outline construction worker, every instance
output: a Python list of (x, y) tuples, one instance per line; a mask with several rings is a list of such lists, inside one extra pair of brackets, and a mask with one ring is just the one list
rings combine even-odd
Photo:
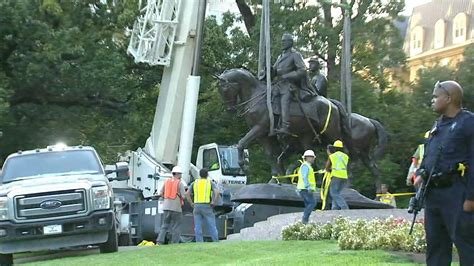
[(424, 146), (426, 141), (429, 137), (431, 131), (427, 131), (424, 136), (424, 140), (422, 144), (419, 144), (415, 152), (412, 157), (412, 162), (409, 169), (407, 176), (406, 181), (407, 186), (412, 186), (414, 182), (414, 180), (416, 176), (416, 170), (419, 169), (419, 165), (420, 166), (424, 156)]
[(163, 212), (161, 225), (161, 229), (157, 239), (157, 244), (164, 244), (166, 235), (169, 229), (171, 236), (171, 243), (179, 243), (181, 233), (180, 228), (182, 217), (182, 206), (184, 202), (185, 188), (184, 184), (181, 181), (182, 170), (179, 166), (175, 166), (172, 170), (172, 177), (166, 181), (159, 194), (164, 199), (163, 206)]
[(209, 169), (211, 171), (218, 170), (219, 168), (220, 167), (218, 162), (216, 162), (212, 164)]
[(425, 145), (425, 155), (415, 181), (415, 186), (420, 186), (423, 182), (427, 182), (429, 175), (432, 173), (425, 195), (424, 223), (425, 227), (427, 247), (426, 252), (426, 262), (428, 266), (435, 265), (451, 265), (453, 244), (457, 247), (460, 265), (474, 265), (474, 122), (474, 113), (462, 109), (463, 95), (463, 88), (456, 81), (444, 81), (435, 83), (433, 91), (432, 102), (433, 110), (440, 115), (432, 128), (430, 136)]
[(301, 197), (303, 198), (304, 206), (305, 204), (302, 220), (302, 224), (307, 224), (309, 220), (309, 217), (316, 205), (316, 201), (312, 193), (316, 190), (316, 184), (314, 172), (312, 165), (314, 163), (315, 157), (314, 151), (310, 150), (306, 150), (303, 155), (304, 162), (300, 167), (298, 171), (298, 177), (297, 188)]
[(333, 145), (328, 145), (327, 151), (329, 158), (327, 162), (325, 168), (327, 172), (331, 172), (331, 181), (329, 189), (329, 194), (332, 200), (332, 204), (331, 209), (334, 210), (344, 209), (348, 209), (348, 206), (345, 200), (341, 195), (341, 192), (345, 185), (347, 181), (348, 177), (347, 169), (349, 158), (347, 154), (343, 152), (343, 144), (341, 140), (336, 140)]
[[(200, 178), (193, 182), (187, 192), (186, 197), (188, 201), (193, 208), (194, 222), (194, 226), (196, 242), (203, 242), (202, 224), (205, 223), (212, 240), (214, 242), (218, 242), (218, 232), (216, 226), (215, 215), (213, 211), (213, 208), (219, 197), (219, 192), (215, 184), (208, 177), (208, 170), (204, 168), (200, 170)], [(191, 196), (191, 195), (193, 195), (193, 200)]]
[(381, 184), (381, 192), (379, 196), (377, 198), (379, 201), (392, 206), (395, 208), (396, 208), (396, 203), (395, 196), (388, 192), (388, 186), (385, 184)]

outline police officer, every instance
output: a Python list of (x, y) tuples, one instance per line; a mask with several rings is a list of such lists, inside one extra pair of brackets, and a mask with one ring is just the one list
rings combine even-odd
[[(419, 170), (415, 182), (415, 186), (419, 186), (424, 181), (421, 174), (423, 170), (429, 172), (433, 169), (434, 174), (426, 192), (425, 207), (425, 227), (427, 244), (426, 259), (427, 265), (450, 265), (452, 258), (452, 243), (456, 245), (459, 255), (461, 265), (474, 265), (474, 132), (474, 114), (462, 109), (463, 91), (462, 87), (455, 81), (436, 82), (433, 92), (432, 103), (433, 110), (441, 115), (433, 127), (425, 147), (425, 156)], [(462, 171), (461, 165), (468, 166), (467, 170)], [(438, 163), (435, 165), (436, 158), (440, 152)]]

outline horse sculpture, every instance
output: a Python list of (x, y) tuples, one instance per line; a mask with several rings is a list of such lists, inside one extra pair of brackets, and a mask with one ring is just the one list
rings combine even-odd
[[(300, 154), (307, 149), (312, 149), (318, 145), (327, 145), (338, 139), (343, 140), (353, 158), (359, 158), (370, 169), (372, 174), (378, 178), (376, 184), (380, 183), (380, 175), (374, 160), (382, 155), (387, 140), (385, 131), (378, 121), (356, 114), (351, 115), (351, 127), (349, 127), (348, 116), (339, 101), (330, 100), (318, 95), (308, 102), (293, 102), (290, 114), (290, 131), (292, 135), (297, 137), (285, 142), (291, 144), (291, 150)], [(272, 175), (280, 175), (285, 172), (282, 163), (278, 160), (284, 153), (277, 136), (269, 135), (270, 122), (268, 110), (266, 104), (266, 84), (257, 79), (248, 71), (244, 69), (232, 69), (224, 71), (219, 77), (219, 92), (228, 111), (232, 111), (244, 117), (250, 129), (243, 138), (239, 140), (237, 147), (239, 151), (239, 164), (244, 167), (243, 151), (251, 142), (258, 140), (263, 146), (266, 154), (270, 160)], [(315, 139), (315, 133), (319, 136)], [(315, 113), (318, 117), (314, 118)]]

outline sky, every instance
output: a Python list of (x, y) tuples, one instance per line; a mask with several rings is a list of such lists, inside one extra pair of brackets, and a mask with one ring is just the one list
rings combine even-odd
[[(208, 2), (213, 6), (213, 9), (219, 10), (223, 9), (226, 10), (230, 9), (235, 12), (238, 12), (238, 9), (236, 3), (235, 5), (235, 0), (212, 0)], [(430, 0), (405, 0), (405, 9), (402, 14), (407, 16), (411, 15), (413, 8), (417, 6), (432, 1)], [(308, 2), (313, 3), (311, 2), (315, 2), (318, 0), (309, 0)], [(333, 2), (337, 2), (341, 0), (332, 0)]]
[(411, 15), (413, 8), (419, 5), (426, 4), (424, 3), (431, 2), (431, 0), (405, 0), (405, 10), (401, 13), (404, 15)]

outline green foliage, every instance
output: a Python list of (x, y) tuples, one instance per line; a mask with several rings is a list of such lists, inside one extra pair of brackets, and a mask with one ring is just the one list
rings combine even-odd
[(153, 115), (153, 107), (156, 101), (157, 85), (160, 75), (155, 68), (137, 66), (125, 53), (127, 41), (123, 33), (126, 25), (131, 25), (135, 15), (136, 1), (109, 5), (102, 2), (50, 1), (1, 1), (0, 6), (0, 16), (1, 20), (0, 39), (7, 41), (0, 44), (0, 109), (3, 135), (2, 141), (2, 154), (4, 155), (16, 150), (42, 147), (61, 141), (71, 144), (95, 145), (106, 162), (115, 160), (117, 152), (136, 148), (138, 143), (143, 143), (149, 131)]
[(464, 107), (471, 111), (474, 111), (474, 44), (469, 45), (464, 52), (464, 60), (460, 63), (454, 79), (460, 83), (464, 90)]
[(397, 250), (413, 252), (424, 252), (426, 248), (426, 242), (423, 223), (416, 223), (412, 235), (408, 234), (411, 223), (405, 220), (390, 218), (383, 220), (376, 219), (369, 221), (360, 219), (352, 221), (342, 217), (338, 217), (334, 221), (323, 224), (319, 223), (317, 224), (311, 223), (306, 225), (299, 222), (283, 229), (282, 234), (283, 240), (338, 240), (339, 247), (343, 250), (369, 250), (376, 249)]
[[(445, 66), (437, 66), (422, 70), (418, 80), (412, 85), (412, 93), (403, 93), (397, 90), (390, 90), (382, 92), (365, 80), (360, 79), (356, 74), (353, 83), (353, 105), (354, 111), (369, 117), (377, 119), (383, 123), (389, 135), (389, 144), (384, 158), (379, 164), (382, 174), (383, 181), (391, 186), (391, 192), (406, 191), (405, 178), (410, 163), (410, 159), (418, 144), (422, 142), (424, 133), (432, 127), (437, 115), (431, 108), (431, 101), (434, 84), (439, 80), (457, 80), (464, 89), (464, 107), (472, 111), (474, 107), (474, 89), (473, 85), (474, 57), (474, 45), (470, 45), (465, 51), (464, 59), (455, 70)], [(373, 182), (370, 174), (364, 167), (355, 167), (352, 182), (354, 187), (366, 195), (373, 195)]]
[[(256, 74), (257, 70), (258, 40), (259, 34), (259, 21), (262, 10), (256, 5), (254, 10), (258, 21), (255, 27), (250, 28), (250, 37), (234, 26), (235, 18), (229, 14), (225, 14), (222, 25), (218, 25), (215, 19), (208, 19), (206, 23), (203, 53), (203, 66), (202, 71), (203, 79), (198, 109), (194, 150), (200, 145), (211, 142), (216, 142), (222, 144), (234, 144), (248, 131), (242, 119), (225, 112), (214, 81), (211, 75), (220, 73), (226, 69), (244, 66)], [(376, 92), (386, 87), (386, 78), (384, 73), (381, 69), (394, 66), (403, 62), (402, 38), (391, 22), (396, 19), (398, 14), (403, 8), (403, 1), (392, 0), (389, 4), (383, 4), (379, 1), (362, 1), (359, 7), (353, 7), (357, 12), (353, 17), (354, 71), (365, 71), (367, 78), (356, 78), (353, 95), (361, 98), (354, 101), (354, 106), (375, 106), (380, 103), (380, 94)], [(335, 53), (339, 54), (339, 39), (342, 33), (342, 21), (339, 17), (334, 19), (334, 24), (325, 22), (323, 12), (320, 5), (312, 6), (299, 3), (294, 5), (286, 6), (271, 4), (271, 25), (272, 61), (276, 60), (281, 51), (281, 35), (286, 32), (293, 33), (296, 37), (295, 48), (301, 51), (305, 57)], [(270, 177), (269, 163), (265, 158), (262, 147), (255, 143), (250, 146), (250, 182), (267, 182)], [(367, 180), (359, 187), (365, 187), (373, 179), (361, 167), (360, 180)], [(330, 94), (335, 98), (339, 98), (339, 94), (334, 92), (337, 87), (336, 80), (330, 80), (331, 87)], [(374, 114), (361, 109), (362, 114)], [(389, 171), (396, 169), (392, 162)], [(380, 117), (380, 112), (376, 111), (376, 117)], [(364, 49), (358, 44), (365, 43)], [(358, 90), (364, 90), (360, 95)], [(251, 4), (255, 1), (246, 1)]]
[[(125, 53), (129, 37), (125, 33), (137, 15), (137, 1), (65, 1), (51, 0), (43, 1), (0, 1), (0, 98), (1, 150), (2, 157), (13, 151), (44, 146), (60, 141), (70, 144), (88, 144), (97, 147), (105, 162), (113, 162), (116, 153), (142, 146), (150, 132), (163, 68), (137, 64)], [(474, 45), (466, 50), (465, 59), (456, 71), (440, 67), (424, 70), (413, 88), (413, 93), (403, 93), (389, 89), (384, 69), (403, 64), (402, 39), (393, 24), (403, 7), (402, 0), (380, 1), (361, 0), (353, 9), (352, 22), (353, 69), (353, 111), (380, 120), (388, 131), (389, 143), (385, 158), (379, 163), (384, 181), (391, 185), (391, 192), (406, 190), (404, 179), (411, 155), (426, 130), (430, 128), (436, 116), (429, 107), (433, 85), (437, 80), (456, 78), (465, 89), (465, 107), (474, 108)], [(235, 21), (242, 19), (225, 13), (222, 24), (218, 24), (215, 18), (208, 18), (205, 24), (201, 72), (202, 76), (194, 144), (194, 151), (202, 144), (214, 142), (226, 145), (236, 144), (248, 130), (243, 119), (225, 111), (214, 76), (221, 73), (227, 68), (245, 67), (256, 73), (257, 67), (260, 7), (253, 5), (257, 23), (248, 34), (235, 27)], [(298, 4), (287, 6), (272, 4), (271, 13), (272, 61), (280, 54), (280, 39), (283, 32), (290, 32), (298, 36), (294, 46), (306, 56), (322, 55), (330, 68), (329, 96), (339, 99), (338, 71), (336, 64), (340, 56), (341, 16), (327, 21), (325, 11), (334, 12), (319, 0), (317, 6)], [(250, 182), (267, 182), (270, 177), (270, 168), (261, 146), (256, 142), (250, 146)], [(373, 193), (373, 178), (365, 168), (358, 165), (354, 170), (352, 182), (355, 188), (367, 195)], [(322, 152), (317, 162), (319, 167), (326, 159)], [(246, 1), (254, 4), (259, 1)]]

